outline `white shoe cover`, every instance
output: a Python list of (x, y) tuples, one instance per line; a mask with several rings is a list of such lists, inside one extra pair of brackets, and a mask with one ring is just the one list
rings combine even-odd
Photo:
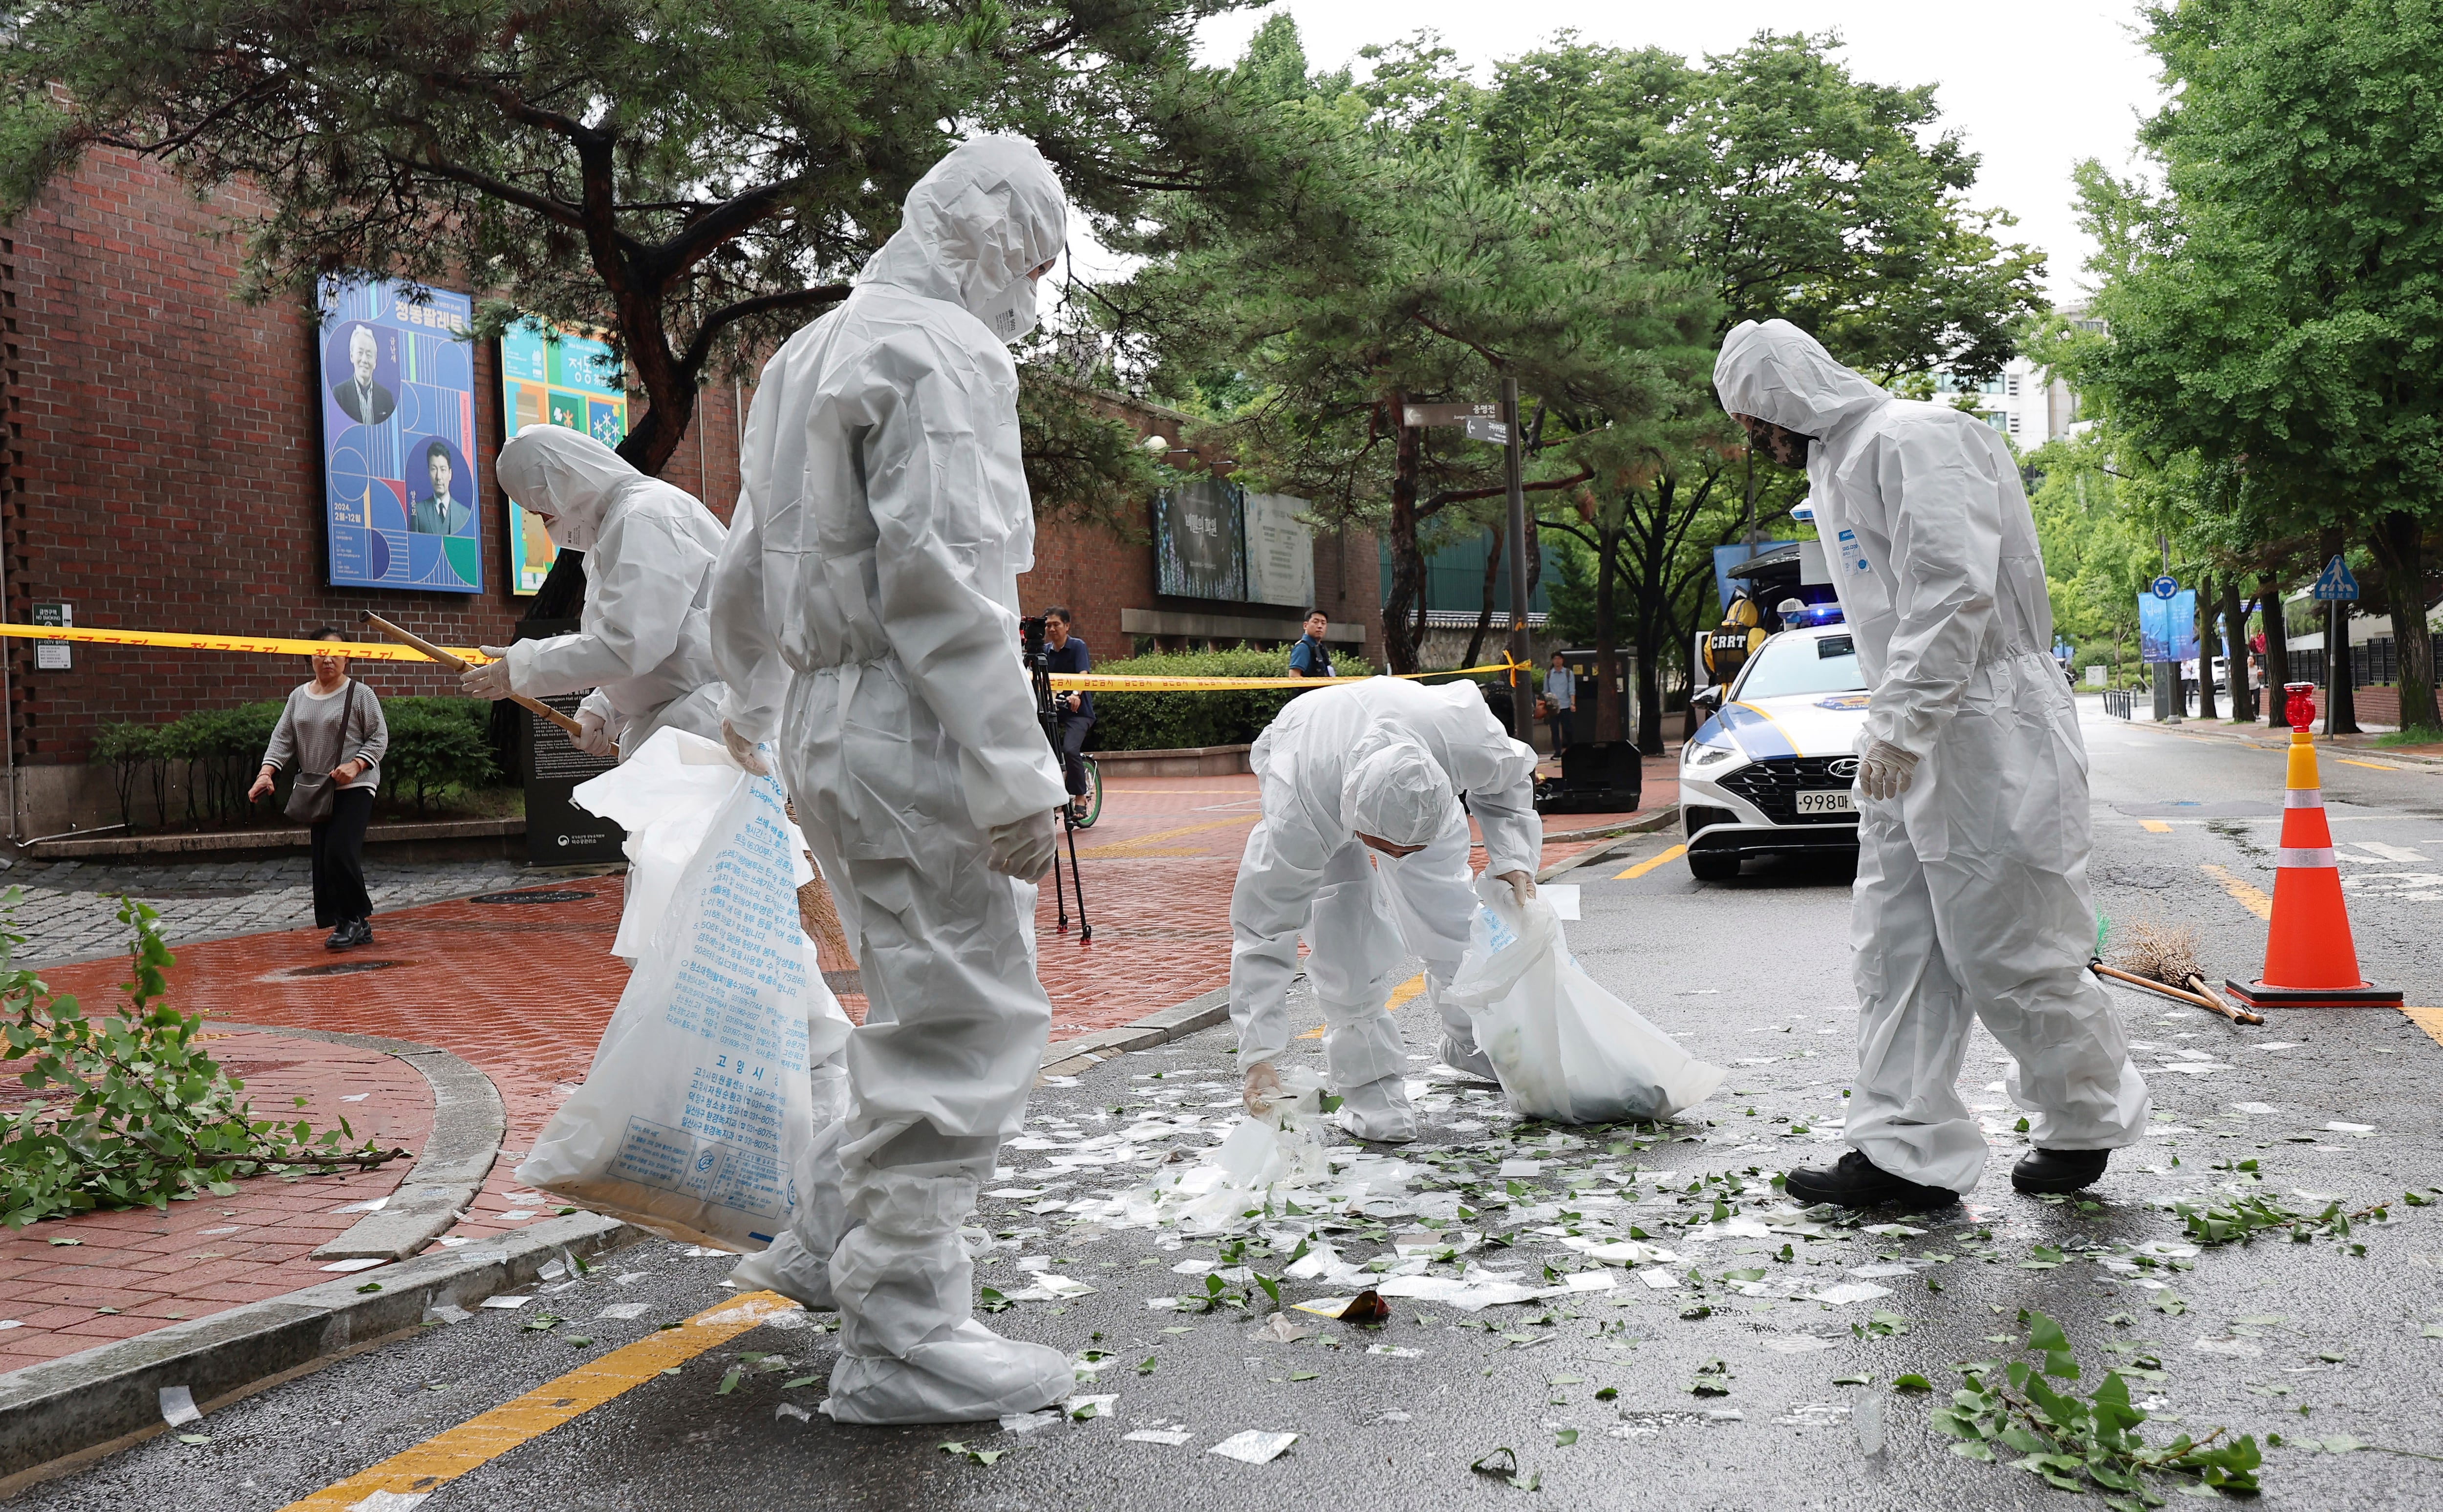
[(807, 1249), (793, 1230), (783, 1230), (765, 1250), (743, 1256), (728, 1277), (743, 1291), (766, 1290), (787, 1298), (813, 1311), (836, 1311), (828, 1257), (817, 1258)]
[(971, 1318), (956, 1325), (946, 1339), (914, 1345), (904, 1358), (842, 1357), (836, 1365), (821, 1410), (836, 1422), (878, 1426), (976, 1422), (1038, 1411), (1066, 1399), (1075, 1389), (1074, 1370), (1065, 1355), (1048, 1346), (1001, 1338)]
[(1338, 1116), (1340, 1126), (1357, 1139), (1374, 1142), (1406, 1142), (1417, 1139), (1418, 1129), (1414, 1109), (1407, 1097), (1404, 1073), (1387, 1076), (1345, 1091)]
[(1471, 1045), (1463, 1047), (1456, 1036), (1445, 1033), (1441, 1041), (1438, 1054), (1442, 1064), (1488, 1083), (1498, 1083), (1498, 1078), (1493, 1064), (1480, 1048)]

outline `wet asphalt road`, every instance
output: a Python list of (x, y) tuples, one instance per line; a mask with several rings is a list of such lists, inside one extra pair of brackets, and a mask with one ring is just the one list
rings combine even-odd
[[(1888, 1390), (1904, 1371), (1955, 1386), (1952, 1363), (2011, 1354), (2020, 1307), (2059, 1318), (2092, 1380), (2105, 1362), (2156, 1360), (2138, 1391), (2178, 1425), (2443, 1453), (2443, 1209), (2405, 1210), (2399, 1193), (2443, 1186), (2436, 1085), (2443, 1047), (2395, 1011), (2292, 1011), (2257, 1029), (2120, 990), (2114, 997), (2154, 1089), (2158, 1134), (2117, 1157), (2092, 1210), (2017, 1197), (2005, 1175), (2017, 1148), (1991, 1038), (1975, 1036), (1960, 1084), (1997, 1144), (1983, 1188), (1920, 1235), (1803, 1240), (1785, 1266), (1774, 1240), (1719, 1240), (1694, 1257), (1708, 1276), (1736, 1264), (1830, 1284), (1884, 1258), (1920, 1262), (1885, 1298), (1843, 1306), (1707, 1292), (1712, 1316), (1683, 1320), (1694, 1295), (1638, 1286), (1475, 1313), (1403, 1300), (1380, 1330), (1292, 1316), (1317, 1336), (1288, 1345), (1254, 1338), (1271, 1304), (1190, 1316), (1146, 1305), (1196, 1284), (1169, 1267), (1216, 1250), (1168, 1232), (1064, 1225), (1025, 1198), (988, 1201), (983, 1222), (1006, 1240), (979, 1280), (1012, 1290), (1029, 1255), (1098, 1288), (1070, 1303), (1021, 1303), (991, 1321), (1006, 1333), (1112, 1357), (1088, 1393), (1119, 1394), (1114, 1411), (1078, 1426), (870, 1430), (781, 1412), (817, 1405), (835, 1353), (817, 1318), (754, 1330), (432, 1492), (423, 1512), (733, 1508), (1127, 1508), (1501, 1504), (1522, 1493), (1467, 1469), (1480, 1454), (1508, 1446), (1551, 1505), (1713, 1508), (2012, 1508), (2054, 1505), (2061, 1495), (2018, 1469), (1960, 1460), (1925, 1425), (1932, 1403)], [(1732, 1077), (1681, 1136), (1607, 1161), (1600, 1149), (1551, 1153), (1542, 1184), (1589, 1165), (1641, 1167), (1651, 1214), (1676, 1213), (1673, 1187), (1707, 1173), (1822, 1161), (1852, 1062), (1845, 867), (1754, 865), (1734, 884), (1697, 884), (1676, 861), (1628, 882), (1613, 874), (1671, 843), (1668, 834), (1564, 879), (1586, 886), (1570, 943), (1593, 975)], [(482, 1311), (213, 1412), (194, 1446), (165, 1436), (21, 1497), (29, 1508), (275, 1509), (670, 1322), (721, 1304), (726, 1263), (653, 1240), (608, 1258), (592, 1276), (517, 1313)], [(2215, 975), (2253, 975), (2264, 927), (2209, 870), (2270, 890), (2283, 758), (2216, 739), (2097, 720), (2088, 727), (2095, 763), (2097, 902), (2119, 926), (2147, 916), (2197, 924)], [(2443, 772), (2341, 766), (2324, 769), (2364, 967), (2417, 1003), (2443, 1003)], [(2394, 1200), (2392, 1224), (2361, 1228), (2362, 1259), (2326, 1242), (2213, 1248), (2153, 1288), (2079, 1260), (2046, 1269), (2036, 1248), (2179, 1237), (2166, 1201), (2217, 1199), (2252, 1158), (2262, 1193), (2295, 1207)], [(1093, 1136), (1153, 1105), (1223, 1118), (1236, 1081), (1225, 1031), (1210, 1031), (1038, 1092), (1036, 1127)], [(2371, 1450), (2337, 1454), (2287, 1446), (2265, 1451), (2268, 1509), (2443, 1505), (2443, 1464)], [(1268, 1466), (1240, 1465), (1204, 1451), (1245, 1429), (1296, 1431), (1298, 1442)], [(1426, 1145), (1518, 1155), (1485, 1129), (1461, 1107), (1433, 1116)], [(1521, 1222), (1504, 1265), (1566, 1260)], [(1729, 1394), (1700, 1399), (1686, 1389), (1717, 1359)], [(1422, 1000), (1401, 1012), (1414, 1047), (1433, 1044)], [(1004, 1164), (1032, 1187), (1045, 1154), (1010, 1152)], [(1075, 1194), (1125, 1184), (1092, 1169), (1065, 1176)], [(1906, 1321), (1889, 1337), (1854, 1337), (1878, 1309)], [(1157, 1426), (1188, 1430), (1179, 1447), (1122, 1438)], [(946, 1440), (1003, 1453), (985, 1466), (942, 1451)], [(570, 1321), (545, 1332), (522, 1326), (543, 1308)], [(2202, 1054), (2202, 1075), (2152, 1069)], [(767, 1357), (719, 1394), (732, 1363)], [(617, 1303), (643, 1304), (630, 1321), (595, 1316)], [(1285, 1302), (1330, 1289), (1285, 1283)]]

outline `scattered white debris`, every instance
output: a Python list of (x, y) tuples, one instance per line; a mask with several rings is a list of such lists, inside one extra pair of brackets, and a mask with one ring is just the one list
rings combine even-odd
[(1250, 1430), (1235, 1434), (1210, 1447), (1206, 1451), (1251, 1465), (1262, 1465), (1271, 1462), (1296, 1441), (1299, 1435), (1294, 1432), (1255, 1430)]
[(644, 1315), (650, 1308), (650, 1304), (643, 1303), (619, 1303), (605, 1306), (597, 1314), (596, 1318), (618, 1321), (632, 1321)]
[(480, 1304), (481, 1308), (491, 1309), (514, 1310), (534, 1300), (533, 1296), (496, 1295), (486, 1299)]
[(323, 1272), (353, 1273), (383, 1266), (389, 1262), (379, 1258), (357, 1258), (339, 1261), (320, 1267)]
[(1147, 1428), (1132, 1430), (1123, 1435), (1123, 1442), (1151, 1443), (1173, 1447), (1185, 1446), (1194, 1435), (1186, 1430)]
[(1817, 1293), (1810, 1294), (1802, 1299), (1834, 1306), (1846, 1305), (1861, 1302), (1875, 1300), (1892, 1295), (1891, 1289), (1868, 1283), (1860, 1282), (1840, 1284)]
[(174, 1428), (201, 1420), (203, 1415), (193, 1402), (191, 1390), (187, 1385), (158, 1388), (158, 1398), (160, 1414), (167, 1425)]

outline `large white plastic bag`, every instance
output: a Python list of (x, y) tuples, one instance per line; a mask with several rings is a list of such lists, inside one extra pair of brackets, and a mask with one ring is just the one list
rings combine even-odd
[(680, 877), (699, 847), (716, 813), (732, 793), (741, 771), (723, 744), (667, 725), (619, 766), (574, 788), (570, 799), (576, 806), (617, 823), (625, 832), (624, 850), (630, 862), (620, 928), (611, 950), (634, 966), (667, 912)]
[(795, 888), (809, 876), (779, 781), (732, 767), (730, 790), (683, 872), (608, 1025), (585, 1084), (553, 1117), (517, 1174), (524, 1183), (669, 1237), (741, 1251), (758, 1250), (789, 1227), (799, 1196), (795, 1173), (814, 1133), (809, 1067), (839, 1051), (852, 1026), (814, 966), (814, 947), (800, 928)]
[(1515, 1108), (1522, 1114), (1571, 1124), (1663, 1119), (1712, 1095), (1726, 1077), (1725, 1069), (1691, 1058), (1679, 1045), (1593, 981), (1571, 956), (1552, 906), (1539, 898), (1518, 908), (1508, 884), (1486, 877), (1476, 884), (1480, 905), (1473, 918), (1469, 949), (1446, 995), (1468, 1011), (1478, 1046), (1491, 1061)]

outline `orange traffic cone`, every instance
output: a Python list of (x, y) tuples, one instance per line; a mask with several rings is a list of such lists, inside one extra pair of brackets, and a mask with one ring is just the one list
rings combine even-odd
[(2230, 992), (2251, 1008), (2304, 1006), (2400, 1006), (2404, 994), (2361, 980), (2322, 794), (2309, 727), (2314, 718), (2313, 683), (2288, 683), (2287, 711), (2292, 729), (2280, 853), (2263, 977), (2250, 984), (2227, 979)]

